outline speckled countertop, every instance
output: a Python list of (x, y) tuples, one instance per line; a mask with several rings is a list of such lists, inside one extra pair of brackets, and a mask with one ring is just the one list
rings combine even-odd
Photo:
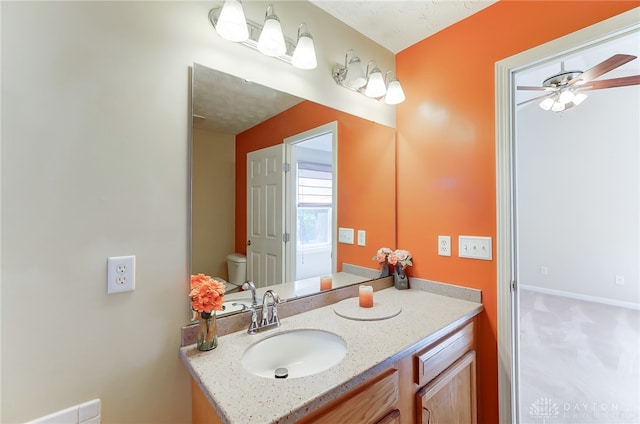
[[(234, 424), (267, 423), (292, 423), (380, 372), (402, 356), (412, 351), (417, 343), (430, 338), (434, 340), (442, 336), (442, 329), (473, 317), (483, 309), (481, 304), (416, 290), (398, 290), (391, 288), (375, 292), (374, 299), (376, 303), (392, 303), (402, 305), (402, 312), (393, 318), (376, 321), (357, 321), (343, 318), (334, 313), (333, 304), (283, 319), (281, 327), (254, 335), (241, 331), (220, 337), (218, 348), (208, 352), (200, 352), (192, 345), (181, 348), (180, 353), (182, 359), (212, 405), (224, 422)], [(347, 343), (348, 353), (339, 364), (323, 372), (303, 378), (285, 379), (268, 379), (252, 375), (242, 368), (241, 358), (247, 347), (265, 338), (281, 332), (305, 328), (314, 328), (332, 332), (342, 337)]]

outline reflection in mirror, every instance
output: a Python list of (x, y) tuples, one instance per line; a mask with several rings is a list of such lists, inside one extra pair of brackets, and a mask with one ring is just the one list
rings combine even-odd
[[(267, 290), (263, 286), (277, 284), (278, 292), (284, 299), (312, 294), (320, 291), (320, 275), (333, 274), (333, 288), (370, 279), (342, 272), (346, 264), (367, 268), (377, 268), (372, 256), (379, 247), (395, 245), (395, 134), (394, 129), (241, 79), (194, 63), (192, 72), (191, 209), (191, 274), (202, 273), (228, 281), (225, 312), (242, 311), (251, 295), (240, 291), (242, 282), (252, 277), (256, 266), (247, 252), (248, 230), (248, 198), (247, 160), (258, 152), (278, 146), (291, 161), (292, 177), (289, 192), (290, 205), (284, 208), (284, 228), (296, 242), (283, 243), (286, 250), (295, 244), (306, 250), (303, 255), (295, 247), (273, 265), (282, 271), (282, 277), (257, 284), (259, 291)], [(366, 231), (365, 245), (336, 243), (337, 227)], [(320, 265), (309, 262), (318, 253)]]

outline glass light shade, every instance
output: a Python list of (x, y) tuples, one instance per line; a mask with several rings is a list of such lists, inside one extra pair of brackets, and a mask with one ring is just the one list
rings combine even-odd
[(262, 53), (268, 56), (280, 56), (286, 53), (286, 46), (280, 23), (278, 19), (275, 15), (270, 15), (265, 19), (264, 26), (260, 34), (258, 42), (258, 50)]
[(312, 37), (308, 34), (303, 34), (299, 36), (298, 42), (292, 57), (292, 65), (301, 69), (313, 69), (317, 67), (317, 62), (314, 44)]
[(406, 98), (403, 90), (400, 83), (397, 79), (392, 79), (389, 83), (386, 94), (384, 100), (386, 104), (392, 104), (390, 105), (402, 103)]
[(243, 11), (242, 4), (236, 0), (226, 0), (223, 6), (215, 26), (216, 31), (222, 38), (236, 42), (242, 42), (248, 39), (249, 35), (246, 19)]
[(566, 89), (564, 90), (563, 90), (559, 97), (559, 101), (565, 105), (572, 102), (574, 98), (574, 94), (571, 90)]
[(553, 95), (552, 97), (548, 97), (542, 101), (539, 105), (543, 110), (550, 110), (553, 105), (555, 101)]
[(578, 93), (574, 95), (573, 102), (576, 106), (580, 104), (588, 97), (586, 94), (582, 93)]
[(359, 58), (356, 56), (349, 61), (348, 65), (345, 79), (344, 84), (350, 88), (354, 89), (358, 89), (364, 86), (367, 82), (362, 65)]
[(552, 106), (551, 109), (552, 111), (557, 112), (563, 111), (565, 109), (565, 105), (562, 103), (558, 101), (555, 101)]
[(381, 72), (376, 68), (370, 73), (365, 91), (366, 96), (374, 98), (383, 96), (386, 92), (384, 78)]

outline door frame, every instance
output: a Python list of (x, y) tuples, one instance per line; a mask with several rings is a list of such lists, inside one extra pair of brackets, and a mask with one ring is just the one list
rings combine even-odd
[[(285, 146), (285, 162), (291, 164), (292, 151), (293, 145), (314, 137), (330, 133), (332, 134), (332, 231), (332, 259), (331, 272), (335, 273), (337, 269), (337, 221), (338, 199), (338, 125), (336, 120), (328, 123), (284, 139)], [(292, 172), (287, 172), (285, 178), (285, 232), (289, 233), (291, 242), (285, 244), (285, 282), (293, 281), (296, 263), (296, 251), (294, 248), (297, 235), (296, 233), (295, 220), (293, 214), (295, 209), (295, 199), (293, 195), (293, 189)]]
[(517, 360), (517, 316), (518, 318), (515, 278), (516, 272), (515, 252), (516, 244), (515, 235), (512, 229), (514, 216), (513, 203), (515, 197), (513, 147), (515, 136), (515, 73), (538, 65), (548, 61), (557, 61), (562, 57), (585, 49), (592, 46), (637, 30), (640, 26), (638, 19), (640, 8), (636, 8), (570, 34), (497, 62), (495, 67), (496, 129), (496, 142), (497, 250), (498, 358), (499, 419), (501, 423), (519, 423), (519, 418)]

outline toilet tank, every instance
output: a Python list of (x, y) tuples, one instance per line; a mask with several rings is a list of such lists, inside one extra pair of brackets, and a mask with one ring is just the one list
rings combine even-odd
[(238, 286), (242, 286), (242, 285), (246, 280), (246, 256), (242, 254), (238, 253), (228, 254), (227, 258), (228, 272), (229, 282)]

